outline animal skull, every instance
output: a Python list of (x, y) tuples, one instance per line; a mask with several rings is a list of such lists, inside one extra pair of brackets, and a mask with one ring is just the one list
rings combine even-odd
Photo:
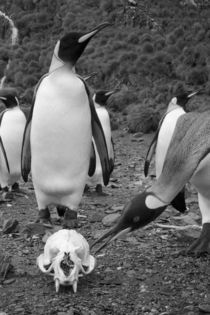
[(94, 269), (96, 262), (95, 258), (89, 253), (89, 245), (84, 237), (79, 233), (74, 230), (63, 229), (53, 234), (48, 238), (44, 248), (44, 253), (40, 255), (37, 259), (37, 263), (41, 271), (44, 273), (54, 276), (56, 292), (59, 292), (60, 285), (68, 286), (72, 284), (74, 293), (76, 293), (77, 289), (77, 284), (79, 276), (82, 276), (81, 273), (88, 274)]

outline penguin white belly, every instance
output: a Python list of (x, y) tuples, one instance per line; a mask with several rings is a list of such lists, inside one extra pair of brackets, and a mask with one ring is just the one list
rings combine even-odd
[(14, 108), (7, 110), (4, 115), (2, 121), (1, 125), (0, 132), (6, 153), (10, 170), (10, 174), (9, 174), (2, 152), (0, 154), (0, 183), (2, 187), (13, 185), (16, 181), (20, 179), (21, 175), (21, 154), (23, 135), (26, 122), (26, 118), (22, 111), (18, 107), (14, 107)]
[(59, 204), (64, 205), (72, 209), (76, 209), (82, 197), (86, 178), (89, 166), (89, 161), (91, 145), (91, 120), (89, 103), (86, 91), (82, 81), (72, 74), (62, 69), (52, 73), (42, 81), (37, 93), (32, 120), (31, 135), (32, 167), (32, 176), (38, 204), (40, 209), (50, 204)]
[(156, 177), (158, 178), (161, 174), (165, 158), (168, 148), (174, 132), (178, 118), (186, 112), (180, 107), (174, 110), (173, 110), (166, 115), (160, 129), (157, 142), (155, 158), (156, 172)]
[(208, 154), (200, 163), (198, 167), (191, 180), (192, 183), (195, 187), (198, 193), (198, 200), (201, 213), (202, 217), (202, 224), (206, 223), (210, 223), (210, 154)]
[[(97, 107), (96, 105), (96, 111), (102, 126), (103, 131), (105, 136), (106, 142), (109, 158), (113, 158), (113, 147), (111, 139), (111, 131), (110, 120), (109, 115), (106, 109), (102, 107)], [(99, 156), (94, 140), (93, 140), (96, 157), (96, 168), (93, 176), (91, 177), (88, 176), (87, 183), (88, 186), (95, 186), (98, 184), (105, 185), (103, 184), (102, 169), (101, 164)]]

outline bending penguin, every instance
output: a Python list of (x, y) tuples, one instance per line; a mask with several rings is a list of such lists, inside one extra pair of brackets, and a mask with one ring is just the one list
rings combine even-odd
[[(111, 168), (111, 172), (113, 171), (114, 165), (114, 148), (112, 136), (111, 131), (111, 127), (109, 114), (105, 107), (109, 98), (116, 91), (99, 90), (101, 91), (97, 91), (93, 96), (93, 99), (96, 111), (102, 126), (106, 141), (106, 143), (108, 151), (109, 160)], [(96, 186), (96, 192), (101, 195), (103, 195), (103, 186), (104, 186), (103, 182), (102, 169), (98, 152), (95, 143), (94, 138), (93, 140), (93, 144), (95, 152), (96, 159), (96, 163), (94, 175), (92, 177), (88, 176), (87, 183), (86, 183), (88, 187), (91, 186)]]
[(36, 88), (34, 101), (25, 130), (22, 152), (22, 174), (26, 182), (31, 168), (33, 183), (39, 210), (37, 221), (46, 224), (51, 224), (49, 205), (53, 204), (57, 206), (58, 214), (64, 217), (63, 226), (69, 228), (74, 227), (76, 223), (78, 206), (81, 200), (88, 172), (89, 170), (89, 175), (93, 175), (95, 162), (93, 158), (90, 163), (91, 140), (93, 135), (98, 150), (102, 165), (103, 173), (103, 179), (105, 186), (108, 183), (110, 174), (110, 166), (106, 144), (105, 137), (87, 86), (84, 80), (75, 74), (75, 65), (91, 38), (104, 28), (110, 25), (109, 23), (104, 23), (87, 33), (72, 32), (62, 37), (57, 43), (55, 47), (50, 68), (49, 73), (42, 77)]
[[(183, 90), (178, 94), (172, 98), (165, 113), (161, 119), (156, 133), (149, 147), (146, 157), (144, 167), (144, 173), (146, 178), (149, 170), (150, 163), (155, 152), (155, 163), (156, 179), (161, 175), (167, 151), (171, 141), (179, 117), (186, 113), (185, 109), (188, 102), (191, 98), (198, 93), (197, 91), (189, 94)], [(179, 192), (179, 194), (172, 200), (171, 205), (176, 209), (182, 213), (186, 212), (185, 195), (185, 190), (183, 186), (183, 190)]]
[(157, 218), (162, 213), (175, 197), (183, 188), (185, 184), (189, 181), (194, 185), (198, 193), (198, 201), (202, 217), (202, 231), (200, 236), (196, 241), (192, 243), (188, 250), (188, 253), (199, 255), (207, 253), (210, 254), (210, 161), (210, 116), (208, 112), (202, 113), (187, 113), (183, 115), (178, 119), (176, 127), (165, 158), (162, 173), (150, 188), (141, 193), (137, 194), (125, 207), (122, 215), (117, 224), (113, 227), (94, 243), (92, 247), (96, 244), (107, 238), (106, 242), (96, 251), (98, 251), (120, 235), (137, 229), (143, 227)]
[(21, 177), (21, 152), (23, 136), (26, 120), (25, 116), (19, 106), (19, 102), (17, 97), (17, 93), (16, 89), (12, 88), (2, 88), (0, 91), (0, 99), (4, 104), (6, 108), (0, 115), (0, 176), (0, 183), (2, 190), (2, 197), (5, 198), (7, 193), (9, 189), (16, 190), (20, 187), (18, 183)]

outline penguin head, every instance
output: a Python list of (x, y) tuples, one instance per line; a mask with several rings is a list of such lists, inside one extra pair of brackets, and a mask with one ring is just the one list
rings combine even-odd
[(192, 97), (198, 93), (198, 91), (194, 91), (196, 92), (193, 92), (189, 94), (190, 93), (185, 93), (177, 94), (172, 100), (173, 103), (179, 106), (180, 106), (185, 109), (185, 107), (187, 103), (190, 99)]
[(73, 66), (74, 66), (79, 58), (82, 54), (85, 48), (92, 37), (96, 35), (99, 31), (108, 26), (110, 26), (110, 23), (106, 22), (97, 26), (97, 27), (90, 31), (86, 33), (77, 32), (73, 32), (69, 33), (64, 36), (58, 41), (54, 50), (54, 54), (63, 62), (65, 63), (69, 63)]
[(107, 239), (104, 244), (103, 244), (94, 252), (96, 253), (106, 246), (111, 242), (116, 239), (121, 235), (128, 233), (145, 226), (146, 225), (154, 220), (166, 209), (167, 205), (158, 199), (155, 195), (150, 192), (145, 191), (145, 192), (139, 194), (132, 199), (124, 208), (123, 213), (119, 220), (114, 227), (113, 227), (92, 244), (91, 248), (103, 240)]
[(17, 93), (16, 89), (12, 88), (2, 88), (4, 89), (0, 89), (0, 99), (4, 104), (6, 107), (7, 108), (12, 108), (19, 105), (19, 102), (17, 97)]
[(100, 90), (95, 93), (94, 97), (93, 97), (95, 102), (101, 106), (105, 106), (107, 105), (107, 101), (110, 96), (115, 93), (115, 90), (110, 91), (106, 90)]

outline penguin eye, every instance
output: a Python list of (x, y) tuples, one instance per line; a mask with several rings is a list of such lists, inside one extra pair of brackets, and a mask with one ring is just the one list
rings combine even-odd
[(139, 216), (135, 216), (133, 219), (133, 223), (138, 223), (140, 221), (140, 217)]

